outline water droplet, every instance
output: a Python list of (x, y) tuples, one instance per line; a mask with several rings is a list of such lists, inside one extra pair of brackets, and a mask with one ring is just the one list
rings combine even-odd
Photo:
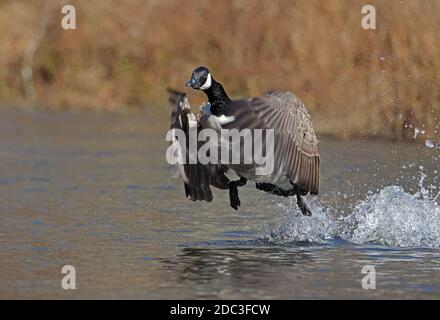
[(425, 143), (426, 147), (430, 148), (431, 149), (435, 148), (435, 144), (430, 140), (426, 140)]
[(418, 135), (420, 135), (421, 133), (421, 135), (425, 134), (425, 130), (417, 128), (414, 129), (414, 134), (413, 138), (416, 139)]

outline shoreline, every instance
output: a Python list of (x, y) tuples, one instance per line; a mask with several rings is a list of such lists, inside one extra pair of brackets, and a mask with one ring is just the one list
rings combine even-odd
[[(167, 130), (169, 126), (169, 109), (168, 105), (162, 107), (158, 106), (152, 107), (146, 107), (127, 106), (111, 110), (104, 108), (94, 109), (96, 108), (70, 108), (72, 107), (61, 108), (45, 107), (40, 104), (24, 104), (0, 103), (0, 115), (5, 114), (16, 114), (25, 113), (39, 115), (54, 115), (58, 114), (87, 115), (131, 116), (138, 121), (147, 121), (149, 125), (154, 127), (154, 130)], [(401, 139), (383, 135), (370, 135), (357, 131), (353, 128), (349, 133), (342, 134), (338, 131), (340, 119), (332, 120), (332, 118), (321, 116), (312, 116), (315, 129), (319, 140), (351, 141), (377, 142), (398, 143), (421, 145), (426, 143), (427, 139), (439, 144), (440, 140), (426, 134), (418, 134), (416, 139)], [(192, 106), (194, 112), (197, 108)], [(153, 121), (154, 119), (159, 121)]]

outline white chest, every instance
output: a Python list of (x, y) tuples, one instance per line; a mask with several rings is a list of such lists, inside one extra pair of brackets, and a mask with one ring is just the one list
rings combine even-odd
[(231, 116), (224, 116), (226, 115), (217, 116), (213, 115), (211, 111), (211, 103), (210, 105), (209, 103), (202, 107), (203, 114), (210, 118), (216, 122), (221, 126), (229, 123), (234, 121), (235, 119), (235, 117)]

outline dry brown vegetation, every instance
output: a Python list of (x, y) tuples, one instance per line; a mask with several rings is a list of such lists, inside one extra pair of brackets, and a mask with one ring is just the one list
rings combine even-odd
[[(20, 72), (24, 49), (43, 16), (50, 13), (49, 25), (35, 56), (33, 67), (35, 82), (35, 103), (56, 108), (64, 107), (117, 109), (128, 106), (165, 108), (167, 86), (182, 88), (195, 65), (206, 64), (234, 97), (260, 94), (270, 89), (292, 90), (306, 103), (314, 118), (319, 132), (343, 137), (364, 136), (380, 136), (398, 139), (412, 138), (414, 127), (425, 128), (427, 136), (438, 138), (440, 115), (440, 0), (413, 1), (385, 0), (367, 2), (376, 6), (378, 30), (366, 31), (361, 28), (361, 9), (365, 2), (360, 0), (237, 0), (233, 1), (181, 0), (117, 0), (68, 1), (77, 8), (78, 29), (66, 31), (60, 27), (62, 2), (54, 0), (48, 11), (46, 1), (4, 0), (0, 2), (0, 100), (18, 105), (25, 103)], [(203, 95), (191, 93), (192, 102), (201, 103)]]

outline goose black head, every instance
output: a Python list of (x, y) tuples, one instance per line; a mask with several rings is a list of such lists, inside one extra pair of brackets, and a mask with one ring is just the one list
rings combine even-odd
[(213, 79), (209, 71), (206, 67), (202, 66), (200, 66), (193, 70), (191, 78), (186, 84), (187, 87), (190, 87), (194, 89), (203, 90), (207, 90), (211, 87)]

